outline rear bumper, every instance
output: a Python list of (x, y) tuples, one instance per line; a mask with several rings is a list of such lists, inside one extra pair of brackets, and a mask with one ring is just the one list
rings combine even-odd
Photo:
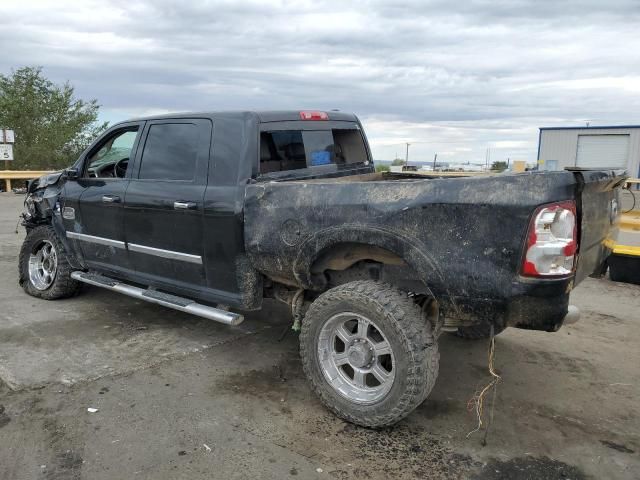
[(574, 324), (580, 314), (569, 307), (570, 292), (573, 287), (574, 278), (563, 279), (522, 281), (516, 282), (513, 287), (513, 295), (507, 302), (505, 314), (505, 322), (507, 326), (526, 329), (549, 331), (557, 331), (566, 320)]
[(579, 318), (579, 310), (575, 307), (569, 305), (570, 293), (574, 286), (574, 278), (554, 279), (543, 280), (520, 278), (512, 283), (512, 288), (509, 297), (503, 299), (456, 297), (452, 301), (451, 297), (439, 298), (441, 310), (452, 325), (467, 326), (485, 323), (492, 323), (497, 328), (512, 327), (525, 329), (555, 332), (564, 324), (575, 323)]
[(569, 294), (555, 297), (540, 298), (536, 297), (524, 296), (512, 299), (507, 306), (505, 322), (507, 326), (525, 329), (549, 331), (552, 332), (556, 331), (562, 326), (563, 322), (569, 311)]

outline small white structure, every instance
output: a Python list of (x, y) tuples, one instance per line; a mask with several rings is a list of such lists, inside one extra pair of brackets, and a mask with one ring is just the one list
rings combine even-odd
[(397, 173), (408, 172), (417, 171), (418, 167), (414, 165), (391, 165), (390, 168), (390, 172)]
[(449, 170), (454, 171), (476, 172), (480, 172), (485, 170), (485, 166), (483, 165), (467, 163), (462, 163), (460, 164), (450, 164), (448, 168)]
[(631, 177), (640, 176), (640, 125), (625, 126), (566, 127), (556, 127), (540, 128), (538, 152), (538, 169), (543, 170), (562, 170), (566, 167), (600, 168), (615, 169), (626, 169)]

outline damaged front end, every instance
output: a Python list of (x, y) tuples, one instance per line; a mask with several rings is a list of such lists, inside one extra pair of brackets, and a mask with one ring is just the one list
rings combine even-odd
[(48, 174), (33, 180), (27, 181), (27, 191), (24, 203), (25, 210), (21, 215), (21, 224), (25, 227), (27, 231), (39, 225), (50, 223), (55, 213), (60, 214), (60, 205), (59, 198), (66, 180), (65, 171), (61, 171)]

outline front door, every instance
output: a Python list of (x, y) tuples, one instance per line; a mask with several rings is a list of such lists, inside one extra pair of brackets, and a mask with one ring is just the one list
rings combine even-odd
[(133, 160), (143, 125), (140, 121), (119, 125), (109, 132), (88, 152), (78, 179), (73, 191), (77, 194), (66, 197), (64, 214), (67, 236), (82, 253), (88, 266), (118, 272), (130, 269), (125, 242), (124, 229), (123, 203), (131, 172), (129, 158)]
[(124, 206), (125, 232), (131, 267), (149, 284), (159, 287), (168, 286), (173, 290), (177, 288), (189, 293), (192, 289), (200, 290), (207, 285), (203, 261), (203, 199), (206, 185), (212, 128), (211, 121), (203, 119), (165, 119), (147, 122), (143, 135), (137, 166), (126, 193)]

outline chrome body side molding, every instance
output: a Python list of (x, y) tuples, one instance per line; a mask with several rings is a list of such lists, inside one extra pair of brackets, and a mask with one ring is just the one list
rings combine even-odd
[(129, 250), (133, 252), (137, 252), (156, 256), (164, 258), (178, 260), (198, 264), (202, 264), (202, 258), (198, 255), (189, 254), (167, 250), (136, 244), (129, 243), (127, 245)]
[(143, 253), (169, 259), (177, 260), (197, 264), (202, 264), (202, 257), (198, 255), (189, 254), (136, 244), (128, 243), (122, 241), (74, 232), (67, 231), (65, 235), (69, 238), (91, 243), (114, 247), (116, 248), (127, 249), (133, 252)]
[(66, 231), (66, 236), (69, 238), (92, 243), (124, 249), (126, 248), (125, 242), (106, 238), (73, 232)]

